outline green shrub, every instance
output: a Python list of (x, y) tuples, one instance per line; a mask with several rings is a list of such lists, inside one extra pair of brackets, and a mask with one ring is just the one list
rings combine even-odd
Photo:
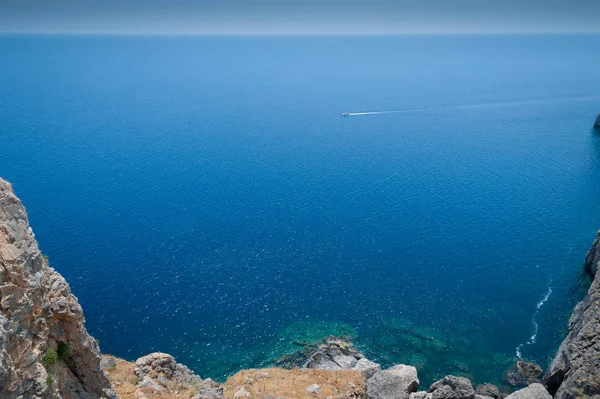
[(67, 344), (61, 341), (59, 343), (58, 341), (57, 352), (56, 350), (58, 359), (65, 361), (68, 359), (68, 354), (69, 350)]
[(51, 265), (50, 264), (49, 261), (49, 257), (46, 255), (42, 255), (42, 257), (47, 266)]
[(46, 383), (48, 386), (52, 386), (54, 382), (54, 378), (53, 375), (49, 374), (48, 374), (46, 378)]
[(53, 364), (57, 361), (58, 357), (58, 356), (57, 352), (53, 349), (52, 348), (48, 348), (45, 352), (42, 359), (44, 364), (49, 365), (49, 364)]

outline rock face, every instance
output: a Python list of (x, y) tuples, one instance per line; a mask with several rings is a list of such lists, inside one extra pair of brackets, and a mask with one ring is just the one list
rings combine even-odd
[(470, 381), (465, 377), (447, 376), (442, 379), (437, 381), (431, 385), (427, 397), (433, 399), (475, 399), (475, 392)]
[(584, 300), (577, 304), (570, 319), (567, 332), (567, 336), (560, 346), (557, 353), (546, 374), (543, 379), (549, 391), (556, 399), (583, 397), (600, 395), (600, 355), (600, 304), (600, 275), (597, 271), (600, 258), (600, 231), (598, 236), (595, 240), (585, 259), (585, 268), (593, 279), (592, 283)]
[(164, 353), (156, 352), (140, 358), (135, 362), (135, 368), (133, 372), (138, 379), (137, 390), (144, 394), (146, 390), (173, 394), (176, 392), (191, 389), (199, 393), (194, 397), (199, 399), (212, 398), (222, 398), (222, 389), (215, 383), (209, 379), (204, 380), (185, 366), (176, 362), (172, 356)]
[(0, 398), (116, 398), (109, 382), (101, 368), (98, 344), (86, 331), (82, 309), (63, 277), (50, 267), (40, 252), (32, 231), (29, 226), (27, 214), (20, 200), (15, 196), (9, 183), (0, 178)]
[(355, 370), (361, 372), (367, 379), (371, 378), (374, 374), (381, 370), (380, 365), (365, 358), (363, 354), (354, 348), (351, 343), (333, 337), (324, 341), (317, 351), (311, 354), (305, 363), (306, 368), (325, 370)]
[(506, 397), (506, 399), (552, 399), (552, 397), (549, 393), (544, 387), (544, 386), (538, 383), (533, 383), (527, 387), (517, 391), (513, 393)]
[(387, 369), (378, 372), (367, 381), (367, 394), (369, 399), (408, 399), (412, 393), (417, 391), (419, 384), (416, 368), (412, 366), (401, 365), (397, 365)]
[(500, 397), (500, 390), (495, 385), (491, 384), (481, 384), (476, 387), (475, 391), (477, 395), (485, 396), (490, 397), (496, 399)]

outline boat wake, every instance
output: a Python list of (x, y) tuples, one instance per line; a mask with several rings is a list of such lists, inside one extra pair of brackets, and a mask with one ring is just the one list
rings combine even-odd
[(539, 327), (537, 322), (536, 317), (540, 309), (546, 302), (549, 298), (552, 292), (550, 285), (547, 292), (541, 300), (537, 303), (537, 307), (532, 317), (531, 321), (533, 328), (533, 333), (528, 341), (517, 346), (516, 349), (516, 354), (517, 358), (521, 359), (522, 357), (521, 349), (526, 345), (531, 345), (535, 344), (537, 338)]
[(462, 110), (488, 108), (508, 106), (514, 106), (534, 104), (549, 104), (576, 101), (581, 101), (600, 100), (600, 95), (587, 95), (589, 96), (566, 97), (558, 97), (541, 99), (523, 100), (504, 102), (494, 102), (474, 104), (458, 105), (452, 105), (436, 107), (418, 108), (396, 110), (376, 111), (352, 112), (342, 113), (346, 116), (358, 116), (375, 115), (401, 113), (414, 113), (441, 110)]

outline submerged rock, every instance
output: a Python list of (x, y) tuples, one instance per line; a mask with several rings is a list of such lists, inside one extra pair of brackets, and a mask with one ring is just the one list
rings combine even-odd
[(513, 393), (506, 397), (506, 399), (552, 399), (552, 397), (549, 393), (544, 387), (544, 386), (538, 383), (533, 383), (527, 387), (517, 391)]
[(509, 370), (504, 373), (503, 378), (504, 376), (504, 381), (507, 385), (511, 387), (517, 387), (526, 385), (522, 377), (514, 370)]
[(599, 114), (595, 121), (594, 126), (595, 129), (600, 129), (600, 116)]
[(566, 337), (560, 346), (556, 355), (544, 377), (544, 381), (550, 393), (557, 399), (569, 399), (577, 397), (589, 397), (600, 394), (600, 378), (598, 378), (598, 370), (600, 370), (600, 333), (600, 275), (597, 271), (600, 260), (600, 231), (585, 259), (585, 270), (593, 279), (592, 283), (585, 298), (577, 304), (570, 318)]
[(535, 363), (518, 360), (516, 363), (516, 370), (520, 376), (526, 379), (533, 379), (539, 377), (542, 373), (542, 367)]
[(417, 371), (415, 367), (403, 365), (397, 365), (387, 369), (378, 372), (367, 381), (367, 395), (369, 399), (408, 399), (411, 393), (416, 392), (419, 385), (419, 381), (417, 377)]

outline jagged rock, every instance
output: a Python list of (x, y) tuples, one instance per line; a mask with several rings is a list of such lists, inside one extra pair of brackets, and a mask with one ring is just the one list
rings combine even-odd
[(351, 369), (355, 367), (357, 363), (357, 359), (355, 357), (346, 355), (337, 355), (332, 358), (333, 361), (337, 364), (343, 369)]
[(363, 359), (359, 359), (353, 369), (359, 371), (364, 375), (367, 380), (381, 370), (380, 365), (369, 360), (365, 358), (361, 358)]
[(538, 383), (533, 383), (527, 387), (517, 391), (513, 393), (506, 397), (506, 399), (552, 399), (552, 397), (549, 393), (544, 387), (544, 386)]
[(483, 396), (488, 396), (497, 399), (500, 397), (500, 392), (499, 388), (492, 384), (480, 384), (478, 385), (477, 385), (475, 390), (476, 394)]
[(158, 391), (162, 391), (164, 390), (163, 386), (148, 376), (145, 376), (137, 385), (138, 390), (139, 389), (144, 388), (150, 388), (151, 390)]
[(311, 359), (307, 362), (306, 366), (307, 368), (329, 370), (341, 370), (342, 368), (328, 356), (325, 353), (320, 352), (314, 353), (311, 357)]
[(414, 392), (409, 395), (409, 399), (424, 399), (427, 397), (428, 393), (425, 391), (417, 391), (419, 392)]
[(185, 366), (176, 362), (172, 356), (164, 353), (157, 352), (141, 357), (135, 362), (136, 366), (133, 373), (141, 380), (152, 373), (151, 377), (157, 379), (161, 376), (165, 378), (163, 385), (170, 380), (184, 387), (195, 385), (201, 385), (203, 381), (200, 376), (195, 374)]
[[(40, 252), (33, 232), (29, 225), (26, 211), (19, 199), (15, 196), (9, 183), (0, 178), (0, 397), (4, 399), (22, 398), (116, 398), (115, 394), (100, 364), (100, 351), (97, 343), (86, 331), (83, 313), (76, 297), (72, 294), (69, 286), (61, 275), (50, 267)], [(49, 349), (56, 351), (59, 344), (67, 348), (67, 358), (57, 359), (53, 364), (44, 364), (42, 358)], [(47, 378), (52, 380), (52, 384), (47, 383)]]
[(110, 356), (104, 355), (106, 356), (103, 356), (100, 363), (103, 370), (115, 368), (117, 364), (116, 358), (114, 356)]
[(519, 374), (521, 376), (526, 379), (534, 379), (538, 377), (542, 374), (542, 368), (535, 363), (518, 360), (516, 363), (516, 370)]
[(465, 377), (447, 376), (442, 379), (435, 382), (430, 386), (429, 391), (432, 395), (432, 399), (474, 399), (475, 395), (475, 392), (470, 381)]
[(600, 231), (598, 236), (595, 240), (585, 259), (585, 270), (593, 279), (592, 283), (585, 298), (577, 304), (570, 318), (566, 337), (560, 346), (556, 355), (544, 377), (544, 381), (550, 394), (554, 395), (555, 399), (569, 399), (577, 397), (600, 395), (600, 380), (597, 375), (600, 368), (600, 330), (600, 273), (597, 273), (600, 256)]
[(387, 369), (378, 372), (367, 381), (367, 395), (369, 399), (408, 399), (410, 394), (417, 391), (419, 384), (416, 368), (412, 366), (401, 365), (397, 365)]

